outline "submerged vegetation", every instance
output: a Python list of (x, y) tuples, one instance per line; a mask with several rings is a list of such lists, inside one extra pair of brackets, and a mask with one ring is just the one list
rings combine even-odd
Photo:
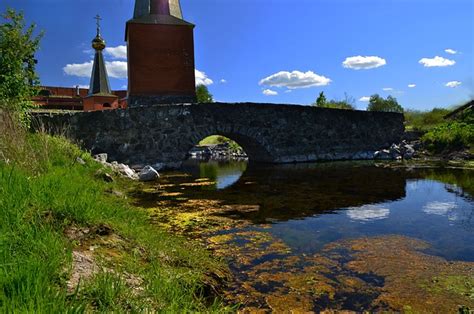
[[(291, 309), (294, 312), (324, 311), (327, 310), (454, 313), (459, 309), (472, 309), (474, 305), (473, 274), (472, 262), (449, 260), (427, 253), (436, 251), (431, 244), (413, 237), (390, 234), (337, 240), (341, 234), (354, 229), (353, 225), (330, 227), (329, 240), (325, 244), (318, 240), (305, 242), (294, 227), (279, 228), (273, 224), (285, 224), (283, 220), (294, 219), (287, 224), (296, 224), (297, 213), (287, 213), (296, 208), (299, 213), (311, 218), (299, 225), (308, 232), (308, 238), (324, 233), (324, 226), (318, 226), (317, 234), (305, 226), (324, 211), (324, 197), (336, 208), (344, 208), (350, 205), (336, 204), (345, 194), (336, 194), (342, 190), (370, 198), (372, 202), (380, 202), (372, 197), (378, 193), (368, 185), (365, 193), (360, 186), (360, 179), (368, 175), (363, 169), (353, 178), (353, 184), (341, 183), (338, 178), (348, 179), (347, 176), (337, 176), (334, 171), (322, 171), (322, 177), (331, 172), (339, 188), (331, 185), (332, 180), (315, 180), (311, 178), (312, 171), (304, 172), (309, 177), (299, 187), (291, 185), (291, 180), (285, 177), (283, 168), (279, 168), (278, 178), (274, 176), (270, 180), (279, 180), (287, 195), (293, 195), (291, 206), (284, 203), (277, 188), (280, 184), (271, 183), (253, 173), (245, 177), (235, 186), (226, 190), (210, 191), (215, 182), (205, 178), (196, 179), (195, 177), (172, 174), (163, 175), (160, 186), (149, 191), (139, 191), (133, 196), (148, 209), (156, 223), (176, 233), (199, 239), (209, 247), (215, 255), (225, 258), (228, 261), (235, 277), (223, 291), (225, 300), (232, 304), (240, 304), (242, 312), (265, 311), (286, 312)], [(462, 193), (457, 186), (470, 190), (472, 173), (463, 171), (440, 171), (439, 169), (425, 169), (422, 172), (406, 172), (410, 178), (428, 178), (446, 183), (446, 190)], [(400, 172), (387, 169), (378, 169), (379, 176), (370, 176), (366, 179), (373, 183), (376, 177), (382, 178), (381, 191), (396, 190), (396, 179)], [(329, 186), (327, 191), (319, 187), (313, 190), (323, 195), (311, 194), (303, 185), (321, 181), (320, 185)], [(458, 226), (469, 228), (470, 222), (462, 220), (468, 218), (470, 211), (467, 211), (467, 218), (457, 212)], [(376, 206), (366, 209), (366, 214), (376, 214)], [(323, 244), (321, 248), (306, 250), (306, 246)], [(400, 194), (405, 192), (405, 181), (400, 182)], [(398, 191), (387, 197), (399, 198)], [(362, 215), (363, 209), (353, 210), (354, 215), (357, 211)], [(369, 225), (370, 220), (363, 220), (363, 224)], [(277, 208), (281, 210), (268, 211), (268, 208)], [(247, 188), (246, 193), (236, 193)], [(279, 214), (288, 216), (279, 218)], [(305, 246), (301, 255), (301, 246)], [(273, 232), (274, 227), (279, 231)]]

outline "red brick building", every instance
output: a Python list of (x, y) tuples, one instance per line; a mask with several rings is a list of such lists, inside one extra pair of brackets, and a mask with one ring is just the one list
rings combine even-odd
[(127, 91), (111, 91), (108, 75), (102, 51), (106, 48), (105, 40), (101, 37), (99, 21), (101, 17), (97, 16), (97, 32), (96, 36), (92, 41), (92, 47), (95, 51), (95, 55), (94, 60), (89, 89), (85, 89), (77, 87), (41, 87), (39, 95), (33, 98), (33, 103), (42, 109), (77, 110), (92, 111), (118, 109), (127, 107)]
[[(32, 99), (33, 103), (41, 109), (74, 110), (84, 110), (84, 104), (89, 94), (89, 89), (76, 87), (62, 87), (42, 86), (38, 95)], [(118, 108), (127, 108), (127, 91), (124, 90), (110, 92), (118, 99)], [(101, 104), (105, 109), (109, 109), (107, 103)], [(86, 110), (91, 111), (90, 104), (86, 106)], [(111, 103), (109, 108), (113, 109)]]

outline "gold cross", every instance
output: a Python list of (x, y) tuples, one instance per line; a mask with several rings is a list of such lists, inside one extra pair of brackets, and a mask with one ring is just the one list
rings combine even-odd
[(97, 14), (96, 17), (93, 18), (98, 22), (96, 22), (97, 28), (97, 35), (101, 34), (100, 33), (100, 21), (103, 19), (100, 17), (101, 16)]

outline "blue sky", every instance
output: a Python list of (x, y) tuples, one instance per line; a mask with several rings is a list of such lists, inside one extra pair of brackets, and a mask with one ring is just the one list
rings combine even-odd
[[(377, 93), (383, 96), (394, 95), (404, 107), (421, 110), (460, 104), (474, 97), (474, 0), (181, 0), (184, 18), (195, 24), (196, 68), (217, 101), (238, 102), (242, 101), (308, 104), (314, 101), (320, 91), (324, 91), (328, 98), (343, 99), (345, 93), (355, 98), (357, 108), (364, 109), (367, 105), (363, 98)], [(42, 84), (60, 86), (89, 85), (88, 73), (92, 57), (90, 42), (95, 35), (95, 14), (103, 16), (102, 33), (110, 48), (106, 54), (113, 89), (122, 89), (126, 84), (123, 50), (125, 22), (133, 15), (134, 0), (1, 0), (0, 10), (10, 7), (24, 11), (28, 22), (34, 22), (46, 33), (37, 57), (39, 61), (38, 68)]]

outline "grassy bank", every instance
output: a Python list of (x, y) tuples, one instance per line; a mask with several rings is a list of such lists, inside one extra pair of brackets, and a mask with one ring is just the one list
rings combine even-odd
[(162, 231), (150, 223), (150, 218), (142, 209), (130, 206), (122, 193), (123, 187), (131, 183), (117, 178), (111, 183), (105, 182), (100, 174), (109, 171), (93, 161), (91, 157), (64, 139), (52, 137), (42, 134), (28, 134), (20, 128), (13, 129), (3, 122), (0, 143), (0, 243), (0, 312), (81, 312), (95, 310), (103, 312), (144, 311), (182, 312), (197, 311), (209, 312), (226, 310), (210, 296), (210, 292), (217, 284), (218, 274), (226, 272), (224, 266), (215, 260), (200, 246)]
[(451, 120), (446, 120), (445, 117), (452, 110), (437, 108), (425, 112), (409, 110), (405, 112), (406, 129), (423, 133), (421, 139), (426, 148), (432, 153), (439, 154), (447, 153), (455, 151), (470, 150), (472, 154), (474, 147), (474, 114), (471, 110), (464, 113)]

